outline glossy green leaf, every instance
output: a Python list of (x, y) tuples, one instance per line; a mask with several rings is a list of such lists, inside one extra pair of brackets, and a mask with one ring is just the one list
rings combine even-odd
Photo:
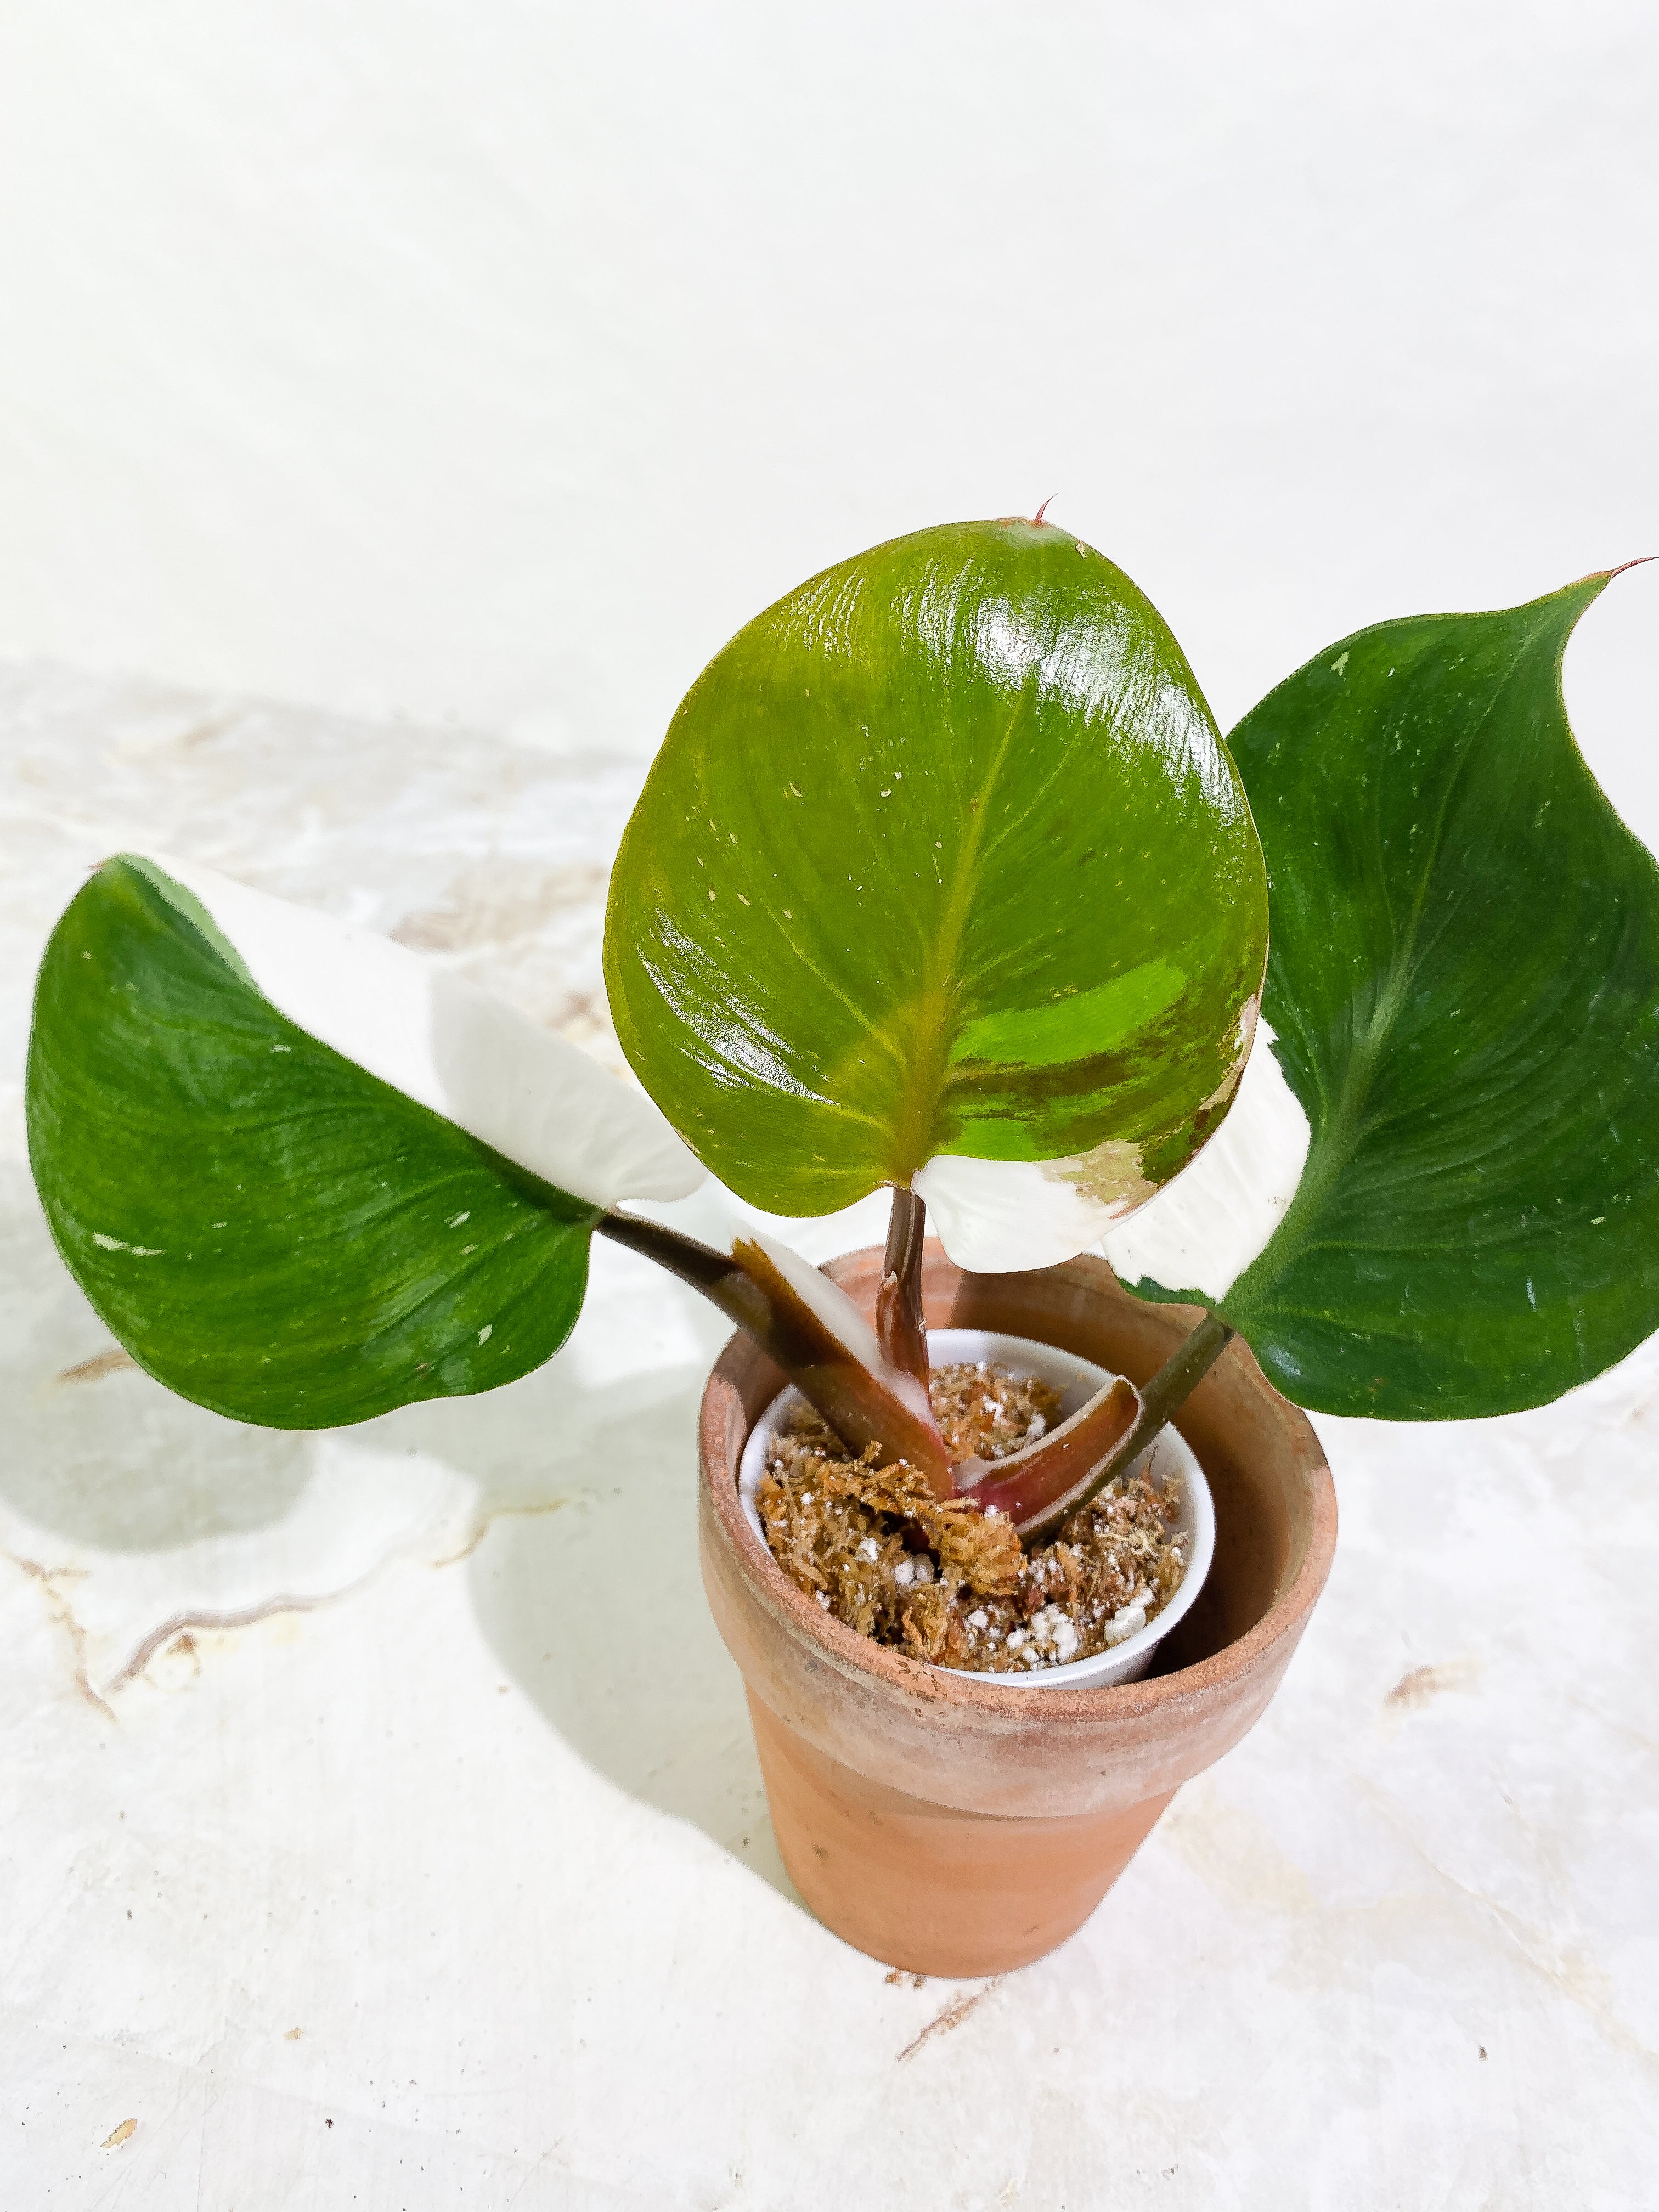
[[(611, 882), (605, 969), (620, 1037), (641, 1079), (704, 1162), (751, 1203), (793, 1215), (843, 1206), (882, 1182), (917, 1182), (955, 1255), (981, 1267), (1066, 1256), (1174, 1174), (1220, 1122), (1250, 1034), (1266, 945), (1261, 858), (1237, 779), (1184, 657), (1158, 615), (1121, 570), (1062, 530), (1016, 520), (932, 529), (878, 548), (814, 578), (750, 623), (711, 663), (680, 706), (624, 837)], [(1018, 1174), (985, 1176), (959, 1164), (989, 1162)]]
[(485, 1390), (523, 1375), (554, 1352), (576, 1319), (585, 1288), (589, 1232), (604, 1209), (551, 1186), (300, 1029), (255, 987), (246, 963), (195, 897), (155, 868), (124, 858), (107, 864), (76, 896), (50, 939), (38, 986), (27, 1082), (28, 1139), (34, 1173), (58, 1246), (103, 1320), (144, 1368), (179, 1394), (243, 1421), (301, 1429), (357, 1421), (413, 1400)]
[(1264, 1006), (1281, 1066), (1311, 1125), (1311, 1148), (1287, 1213), (1263, 1250), (1218, 1301), (1279, 1388), (1304, 1406), (1407, 1419), (1484, 1415), (1546, 1401), (1612, 1364), (1659, 1326), (1659, 869), (1601, 794), (1572, 740), (1561, 695), (1561, 658), (1575, 622), (1607, 581), (1599, 574), (1517, 610), (1392, 622), (1340, 641), (1289, 679), (1249, 714), (1231, 739), (1268, 857), (1273, 950)]

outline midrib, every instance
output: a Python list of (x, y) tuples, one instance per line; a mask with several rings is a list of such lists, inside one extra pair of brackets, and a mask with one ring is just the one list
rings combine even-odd
[(1016, 727), (1027, 700), (1024, 692), (1013, 706), (969, 814), (969, 832), (958, 854), (924, 989), (913, 1006), (909, 1052), (905, 1056), (907, 1075), (899, 1094), (895, 1121), (894, 1181), (907, 1185), (933, 1154), (951, 1054), (961, 1025), (959, 959), (967, 921), (978, 890), (984, 854), (988, 803), (1001, 775)]

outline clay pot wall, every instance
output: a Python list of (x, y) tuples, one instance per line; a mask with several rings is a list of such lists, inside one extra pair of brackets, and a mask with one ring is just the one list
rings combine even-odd
[[(1182, 1409), (1179, 1424), (1212, 1486), (1218, 1521), (1216, 1559), (1200, 1600), (1161, 1648), (1153, 1674), (1138, 1683), (1068, 1691), (939, 1670), (857, 1636), (794, 1587), (749, 1525), (737, 1501), (736, 1469), (750, 1424), (785, 1382), (750, 1338), (732, 1338), (709, 1380), (701, 1410), (700, 1534), (704, 1581), (717, 1626), (744, 1675), (775, 1830), (787, 1868), (811, 1910), (846, 1940), (887, 1963), (934, 1975), (983, 1975), (1030, 1961), (1065, 1939), (1093, 1911), (1178, 1788), (1241, 1740), (1274, 1692), (1328, 1573), (1336, 1536), (1335, 1498), (1328, 1465), (1307, 1418), (1273, 1392), (1241, 1340), (1232, 1343)], [(923, 1302), (928, 1326), (992, 1328), (1051, 1343), (1145, 1382), (1200, 1316), (1194, 1309), (1150, 1305), (1127, 1296), (1102, 1261), (1086, 1258), (1036, 1273), (989, 1276), (963, 1273), (930, 1243), (924, 1263)], [(873, 1249), (834, 1262), (829, 1271), (866, 1311), (872, 1312), (882, 1256)]]

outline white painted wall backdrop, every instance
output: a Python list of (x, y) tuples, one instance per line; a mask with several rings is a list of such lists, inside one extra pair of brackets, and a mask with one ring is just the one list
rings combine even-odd
[[(543, 0), (9, 0), (0, 24), (0, 645), (16, 652), (364, 710), (459, 718), (556, 746), (648, 752), (688, 678), (742, 618), (820, 564), (906, 527), (1060, 497), (1055, 514), (1125, 563), (1175, 622), (1225, 721), (1330, 637), (1384, 614), (1514, 600), (1658, 545), (1652, 395), (1659, 386), (1659, 29), (1645, 0), (1254, 0), (1160, 5), (845, 0), (832, 7)], [(1659, 833), (1648, 664), (1659, 586), (1638, 578), (1597, 611), (1574, 665), (1575, 703), (1604, 775), (1650, 834)]]

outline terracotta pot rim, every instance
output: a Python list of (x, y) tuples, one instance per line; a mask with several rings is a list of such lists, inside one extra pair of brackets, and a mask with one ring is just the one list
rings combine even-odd
[[(866, 1638), (827, 1613), (793, 1583), (748, 1522), (738, 1498), (736, 1466), (724, 1448), (728, 1413), (734, 1408), (743, 1420), (740, 1396), (730, 1370), (743, 1355), (745, 1340), (739, 1332), (728, 1340), (708, 1378), (701, 1408), (704, 1438), (720, 1437), (720, 1451), (704, 1451), (702, 1476), (730, 1546), (750, 1575), (768, 1608), (786, 1631), (817, 1646), (823, 1661), (840, 1674), (866, 1677), (911, 1698), (917, 1694), (993, 1721), (1017, 1723), (1135, 1718), (1209, 1700), (1282, 1638), (1297, 1635), (1325, 1580), (1335, 1545), (1336, 1500), (1329, 1470), (1322, 1457), (1311, 1484), (1311, 1522), (1307, 1543), (1293, 1578), (1265, 1615), (1241, 1637), (1200, 1662), (1171, 1673), (1096, 1688), (1000, 1685), (995, 1677), (939, 1668)], [(1223, 1353), (1223, 1360), (1254, 1360), (1238, 1339)]]

